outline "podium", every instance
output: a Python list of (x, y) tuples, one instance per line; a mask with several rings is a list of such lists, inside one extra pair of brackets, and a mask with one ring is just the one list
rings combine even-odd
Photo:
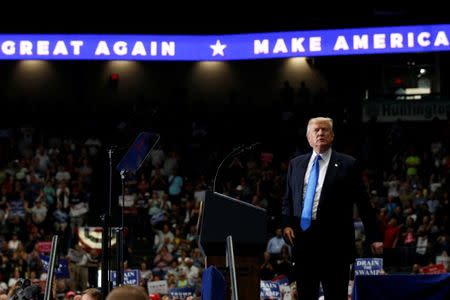
[(260, 260), (267, 244), (267, 217), (265, 209), (260, 208), (250, 204), (219, 193), (207, 191), (201, 206), (198, 223), (199, 245), (206, 258), (206, 267), (210, 266), (214, 266), (223, 274), (227, 281), (227, 295), (226, 299), (230, 299), (230, 276), (226, 262), (226, 240), (228, 236), (232, 237), (234, 248), (236, 276), (239, 299), (260, 300), (260, 281), (259, 270)]

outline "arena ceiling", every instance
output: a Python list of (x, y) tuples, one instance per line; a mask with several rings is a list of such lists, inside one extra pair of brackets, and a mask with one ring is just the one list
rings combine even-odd
[(353, 2), (341, 2), (332, 6), (325, 2), (305, 5), (301, 2), (281, 3), (283, 2), (246, 4), (247, 8), (243, 9), (243, 4), (233, 6), (229, 3), (201, 4), (196, 5), (172, 3), (165, 5), (154, 5), (154, 1), (133, 6), (116, 2), (101, 8), (96, 8), (80, 6), (76, 7), (66, 7), (63, 11), (56, 8), (46, 9), (42, 7), (21, 12), (11, 17), (3, 18), (0, 22), (0, 33), (106, 33), (129, 34), (218, 34), (260, 32), (293, 31), (303, 30), (382, 26), (425, 24), (450, 23), (450, 16), (438, 0), (429, 0), (417, 6), (411, 3), (394, 7), (385, 4), (381, 1), (371, 1), (365, 0), (354, 5)]

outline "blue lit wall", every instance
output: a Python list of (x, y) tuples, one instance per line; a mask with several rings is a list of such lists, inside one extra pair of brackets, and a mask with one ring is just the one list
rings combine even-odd
[(267, 33), (221, 35), (124, 35), (32, 34), (0, 34), (0, 60), (137, 60), (172, 61), (208, 61), (245, 60), (304, 57), (380, 54), (428, 52), (445, 51), (450, 51), (450, 25), (446, 24), (430, 25), (321, 30)]

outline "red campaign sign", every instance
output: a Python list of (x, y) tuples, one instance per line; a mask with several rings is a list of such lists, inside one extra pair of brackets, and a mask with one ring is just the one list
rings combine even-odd
[(38, 251), (41, 253), (50, 253), (51, 251), (52, 243), (50, 242), (39, 242), (38, 245)]
[(433, 265), (432, 265), (421, 268), (421, 271), (425, 274), (440, 274), (447, 273), (445, 266), (442, 264), (435, 264)]
[(273, 154), (271, 153), (266, 152), (262, 152), (261, 155), (261, 161), (266, 162), (270, 162), (268, 163), (272, 162), (273, 158)]

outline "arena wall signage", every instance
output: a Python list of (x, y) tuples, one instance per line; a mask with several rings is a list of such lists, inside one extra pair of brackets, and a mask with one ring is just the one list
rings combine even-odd
[(363, 103), (362, 118), (363, 122), (368, 122), (374, 118), (379, 122), (395, 122), (399, 120), (406, 121), (430, 121), (434, 119), (447, 120), (450, 113), (450, 101), (444, 100), (439, 101), (395, 101), (373, 102), (367, 102)]
[(450, 51), (450, 24), (437, 24), (435, 25), (424, 25), (323, 30), (300, 31), (269, 33), (236, 34), (222, 35), (130, 35), (80, 34), (0, 34), (0, 60), (112, 60), (153, 61), (216, 61), (270, 59), (281, 58), (381, 54), (444, 51)]

